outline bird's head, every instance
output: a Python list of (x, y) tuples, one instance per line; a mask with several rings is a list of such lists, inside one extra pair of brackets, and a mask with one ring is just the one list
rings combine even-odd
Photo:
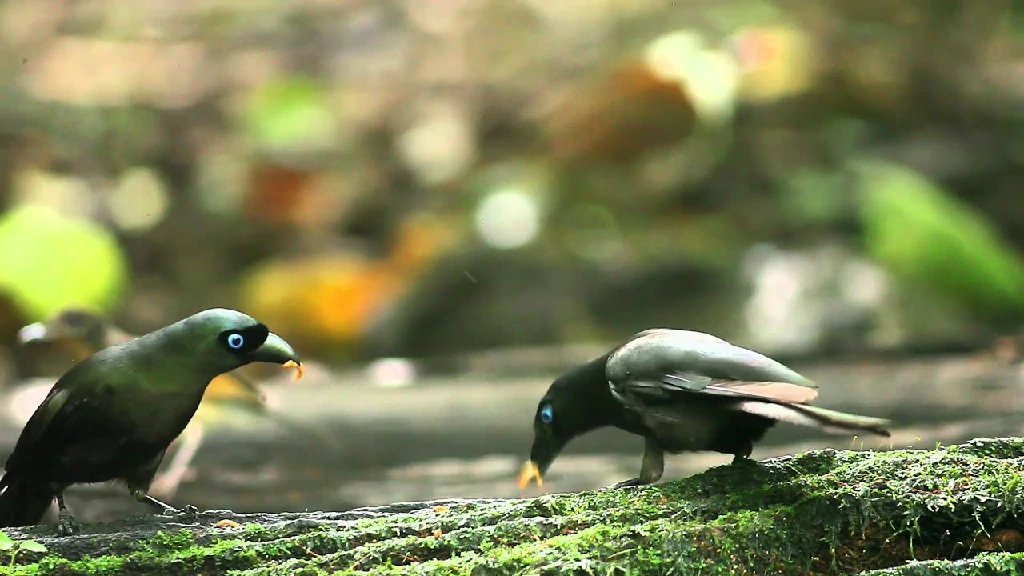
[(110, 341), (110, 327), (105, 318), (97, 312), (80, 308), (66, 308), (47, 320), (30, 324), (19, 330), (18, 337), (21, 344), (38, 343), (53, 344), (65, 349), (78, 359), (82, 359), (114, 343)]
[(220, 374), (256, 362), (271, 363), (301, 368), (301, 361), (292, 347), (283, 339), (269, 330), (266, 325), (243, 313), (234, 310), (217, 308), (203, 311), (151, 334), (158, 337), (168, 337), (176, 341), (181, 347), (198, 356), (202, 368)]
[(605, 375), (606, 355), (595, 360), (571, 370), (555, 380), (538, 404), (533, 421), (534, 437), (528, 461), (523, 464), (518, 480), (520, 489), (525, 488), (533, 479), (542, 486), (543, 476), (562, 450), (573, 438), (599, 427), (613, 424), (614, 418), (609, 412), (610, 393)]

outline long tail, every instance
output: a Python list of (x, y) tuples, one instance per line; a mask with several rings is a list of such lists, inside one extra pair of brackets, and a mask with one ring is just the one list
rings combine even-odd
[(56, 496), (55, 492), (47, 483), (35, 481), (31, 478), (19, 475), (5, 474), (0, 483), (3, 491), (0, 495), (0, 527), (28, 526), (38, 524), (43, 518)]
[(744, 412), (761, 416), (775, 420), (803, 426), (816, 427), (829, 432), (842, 433), (865, 431), (882, 436), (889, 437), (891, 424), (889, 420), (845, 413), (803, 404), (775, 403), (756, 401), (744, 401), (737, 404), (737, 409)]

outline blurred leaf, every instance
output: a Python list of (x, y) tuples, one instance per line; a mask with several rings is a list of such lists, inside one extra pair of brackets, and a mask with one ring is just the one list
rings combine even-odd
[(244, 115), (245, 129), (254, 144), (265, 151), (282, 152), (298, 150), (322, 149), (332, 144), (335, 136), (334, 118), (328, 106), (327, 93), (319, 83), (307, 78), (293, 77), (274, 80), (256, 89), (250, 96)]
[(783, 15), (778, 6), (772, 3), (759, 0), (741, 0), (731, 2), (707, 4), (705, 16), (717, 28), (723, 30), (732, 30), (744, 26), (778, 21)]
[(783, 199), (785, 208), (797, 219), (816, 223), (826, 223), (834, 221), (841, 216), (844, 206), (841, 175), (828, 171), (813, 169), (803, 169), (794, 174), (785, 184)]
[(361, 334), (376, 312), (396, 294), (403, 284), (405, 277), (380, 262), (365, 259), (357, 254), (340, 251), (333, 253), (297, 258), (266, 261), (248, 271), (241, 281), (241, 300), (246, 310), (274, 325), (275, 329), (291, 338), (304, 339), (324, 345), (350, 342)]
[(741, 98), (754, 102), (768, 102), (802, 93), (809, 89), (815, 81), (818, 55), (812, 38), (799, 28), (780, 25), (764, 25), (746, 27), (733, 36), (734, 51), (740, 62), (743, 71), (740, 92)]
[(116, 304), (127, 279), (125, 258), (114, 236), (106, 229), (92, 222), (65, 218), (49, 208), (33, 205), (23, 205), (10, 210), (0, 218), (0, 288), (10, 296), (31, 320), (46, 318), (69, 306), (79, 306), (108, 311)]
[(246, 212), (254, 217), (278, 224), (294, 222), (305, 197), (311, 192), (310, 182), (315, 175), (310, 171), (276, 163), (260, 162), (251, 166), (249, 175), (251, 195), (246, 206)]
[(35, 541), (24, 541), (19, 543), (19, 547), (20, 549), (32, 552), (44, 553), (47, 551), (47, 547), (43, 544)]
[(1024, 263), (1014, 250), (1003, 242), (988, 222), (973, 209), (909, 169), (882, 162), (865, 162), (859, 166), (863, 196), (862, 206), (867, 248), (870, 255), (902, 279), (931, 289), (977, 315), (989, 320), (1018, 322), (1024, 318)]

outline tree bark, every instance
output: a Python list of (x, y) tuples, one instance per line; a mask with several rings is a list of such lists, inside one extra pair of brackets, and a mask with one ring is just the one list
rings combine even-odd
[(355, 574), (752, 574), (976, 575), (1020, 573), (1024, 568), (1024, 438), (982, 439), (934, 450), (871, 452), (820, 450), (736, 466), (721, 466), (692, 477), (652, 487), (547, 495), (531, 499), (434, 501), (358, 509), (342, 513), (313, 512), (265, 515), (207, 511), (194, 523), (158, 516), (140, 517), (85, 527), (82, 536), (54, 538), (52, 525), (6, 531), (16, 540), (31, 538), (47, 546), (47, 554), (20, 552), (13, 574), (70, 575)]

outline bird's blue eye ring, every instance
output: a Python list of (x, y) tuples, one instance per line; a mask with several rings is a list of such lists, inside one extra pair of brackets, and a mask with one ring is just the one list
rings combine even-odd
[(235, 333), (231, 333), (227, 338), (227, 345), (231, 348), (236, 350), (241, 348), (244, 344), (244, 338), (241, 334)]
[(540, 411), (540, 420), (545, 424), (550, 424), (553, 419), (553, 410), (552, 405), (548, 404), (542, 407)]

